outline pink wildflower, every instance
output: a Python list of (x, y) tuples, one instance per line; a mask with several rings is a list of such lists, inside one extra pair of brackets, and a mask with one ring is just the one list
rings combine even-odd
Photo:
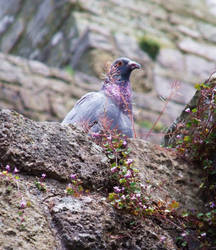
[(44, 179), (46, 178), (46, 174), (44, 173), (40, 176)]
[(161, 236), (160, 239), (162, 241), (163, 241), (167, 238), (165, 236)]
[(74, 180), (77, 178), (76, 174), (71, 174), (70, 177), (73, 181)]
[(8, 165), (6, 165), (6, 170), (9, 171), (10, 171), (10, 166)]
[(13, 173), (15, 174), (19, 172), (19, 171), (15, 166)]
[(110, 136), (107, 137), (108, 140), (111, 140), (112, 138), (111, 134)]
[(131, 171), (129, 169), (126, 174), (123, 176), (126, 178), (131, 178), (132, 176)]
[(188, 234), (185, 232), (180, 235), (183, 237), (184, 237)]
[(125, 200), (127, 198), (125, 197), (127, 196), (123, 195), (122, 194), (121, 199)]
[(92, 137), (95, 138), (99, 137), (101, 135), (98, 133), (92, 133)]
[(210, 202), (210, 207), (213, 208), (215, 207), (215, 203), (214, 202)]
[(126, 163), (129, 165), (131, 165), (133, 161), (132, 159), (127, 159)]
[(116, 167), (112, 167), (111, 170), (112, 173), (114, 173), (119, 169)]
[(20, 209), (21, 207), (22, 209), (26, 207), (27, 204), (25, 199), (22, 198), (20, 205)]
[(136, 195), (137, 198), (140, 198), (141, 196), (140, 192), (139, 194), (138, 192)]
[(119, 193), (121, 192), (121, 188), (120, 188), (117, 186), (115, 186), (114, 188), (113, 186), (114, 192)]
[(136, 200), (137, 199), (135, 195), (134, 194), (131, 198), (131, 200)]

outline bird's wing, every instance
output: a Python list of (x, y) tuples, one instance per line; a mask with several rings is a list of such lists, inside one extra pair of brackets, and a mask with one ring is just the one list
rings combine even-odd
[(74, 107), (66, 116), (62, 123), (63, 124), (78, 124), (83, 125), (85, 124), (91, 127), (94, 123), (98, 121), (100, 115), (103, 111), (106, 100), (106, 99), (105, 95), (101, 92), (90, 92), (85, 95), (79, 100), (77, 102)]

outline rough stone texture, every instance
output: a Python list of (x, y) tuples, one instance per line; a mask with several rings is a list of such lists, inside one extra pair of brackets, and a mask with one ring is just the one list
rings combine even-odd
[[(139, 139), (132, 141), (131, 145), (133, 153), (133, 157), (135, 160), (135, 166), (140, 172), (140, 176), (143, 184), (145, 182), (149, 189), (149, 193), (156, 200), (168, 201), (177, 200), (180, 202), (182, 209), (186, 206), (190, 209), (192, 209), (195, 207), (199, 207), (202, 203), (199, 198), (199, 190), (201, 174), (198, 170), (192, 167), (185, 162), (177, 159), (174, 153), (165, 149), (155, 145), (147, 142), (143, 140)], [(186, 188), (185, 183), (187, 183), (187, 187)], [(183, 192), (185, 194), (182, 196)]]
[[(0, 221), (0, 247), (2, 250), (9, 249), (25, 250), (30, 249), (52, 250), (56, 249), (60, 249), (59, 246), (57, 237), (55, 237), (54, 232), (51, 228), (50, 222), (47, 218), (47, 213), (44, 205), (38, 202), (37, 194), (33, 196), (32, 190), (36, 193), (35, 191), (34, 182), (30, 182), (25, 180), (10, 181), (2, 176), (0, 176), (0, 212), (1, 216)], [(22, 221), (22, 217), (19, 213), (23, 210), (19, 209), (22, 201), (30, 202), (30, 206), (25, 208), (24, 213), (24, 221)]]
[[(33, 122), (29, 119), (25, 119), (16, 113), (12, 113), (9, 111), (3, 111), (1, 114), (1, 123), (0, 127), (1, 135), (1, 147), (0, 151), (1, 157), (1, 162), (7, 162), (13, 165), (18, 165), (21, 171), (23, 170), (32, 174), (36, 174), (43, 171), (47, 172), (48, 176), (55, 177), (56, 179), (63, 180), (69, 179), (70, 174), (74, 172), (79, 173), (84, 182), (93, 181), (92, 187), (99, 185), (97, 175), (101, 175), (100, 180), (106, 171), (106, 158), (103, 154), (101, 148), (91, 142), (88, 137), (84, 132), (79, 131), (77, 137), (74, 136), (76, 132), (74, 127), (62, 126), (58, 123), (50, 123), (46, 122), (40, 123)], [(80, 147), (79, 143), (85, 141), (85, 145), (82, 150), (78, 151), (76, 150)], [(21, 143), (19, 147), (16, 146), (19, 141)], [(94, 179), (89, 178), (94, 174)], [(97, 171), (99, 167), (100, 172)]]
[[(35, 178), (30, 176), (25, 176), (19, 175), (19, 190), (14, 183), (12, 191), (8, 191), (8, 185), (12, 185), (13, 181), (6, 182), (0, 176), (1, 188), (0, 198), (1, 226), (0, 245), (1, 249), (7, 249), (30, 250), (28, 249), (41, 250), (49, 249), (56, 250), (95, 249), (151, 249), (156, 247), (162, 249), (176, 249), (175, 238), (181, 231), (177, 222), (149, 219), (141, 220), (129, 215), (120, 213), (113, 209), (100, 194), (90, 194), (76, 198), (71, 196), (65, 196), (64, 191), (65, 185), (50, 179), (46, 179), (47, 192), (45, 193), (38, 191), (34, 184)], [(22, 200), (23, 198), (32, 204), (24, 209), (19, 209)], [(18, 212), (24, 211), (25, 220), (22, 222)], [(163, 235), (166, 239), (162, 242), (160, 239)]]
[[(178, 232), (178, 227), (175, 223), (172, 227), (170, 222), (166, 225), (171, 228), (170, 232), (164, 230), (150, 219), (146, 219), (143, 221), (137, 221), (131, 216), (124, 215), (116, 212), (113, 208), (104, 201), (101, 196), (95, 195), (89, 195), (88, 197), (84, 197), (77, 199), (71, 198), (73, 197), (59, 199), (51, 211), (54, 223), (58, 229), (59, 234), (61, 237), (63, 246), (67, 249), (100, 249), (98, 250), (107, 249), (175, 249), (175, 244), (172, 235), (176, 229)], [(165, 243), (161, 243), (160, 238), (163, 234), (166, 238)], [(135, 221), (135, 226), (132, 225)]]
[[(140, 219), (128, 214), (117, 211), (106, 201), (107, 193), (115, 183), (110, 180), (108, 161), (101, 148), (97, 145), (83, 132), (78, 130), (71, 126), (63, 126), (58, 123), (38, 122), (30, 120), (15, 112), (7, 110), (0, 110), (0, 154), (1, 170), (8, 163), (12, 168), (16, 166), (20, 171), (20, 179), (18, 180), (0, 175), (1, 188), (0, 193), (1, 199), (0, 206), (1, 220), (1, 230), (5, 237), (0, 236), (0, 246), (4, 249), (29, 249), (134, 249), (176, 249), (175, 238), (183, 231), (179, 226), (180, 221), (151, 216), (144, 219)], [(150, 192), (155, 202), (161, 200), (168, 203), (173, 200), (180, 201), (180, 209), (202, 209), (202, 203), (197, 194), (199, 183), (199, 170), (194, 168), (192, 164), (188, 165), (179, 161), (173, 153), (154, 145), (138, 139), (130, 140), (130, 145), (132, 149), (131, 156), (140, 172), (141, 182), (148, 187), (147, 196)], [(83, 182), (84, 188), (90, 191), (76, 198), (65, 195), (64, 191), (66, 184), (61, 182), (69, 179), (69, 174), (77, 174)], [(47, 192), (41, 192), (34, 186), (35, 175), (39, 175), (46, 173)], [(19, 207), (23, 199), (31, 204), (23, 209), (25, 218), (20, 228)], [(13, 241), (6, 240), (13, 235)], [(161, 240), (162, 235), (165, 239)]]

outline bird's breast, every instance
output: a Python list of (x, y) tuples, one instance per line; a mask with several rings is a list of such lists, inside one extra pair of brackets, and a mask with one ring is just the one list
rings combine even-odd
[(122, 112), (126, 113), (131, 112), (132, 108), (131, 101), (131, 90), (129, 85), (123, 86), (121, 86), (114, 84), (108, 86), (106, 86), (105, 93), (105, 94), (114, 101), (117, 106), (118, 104), (118, 106)]

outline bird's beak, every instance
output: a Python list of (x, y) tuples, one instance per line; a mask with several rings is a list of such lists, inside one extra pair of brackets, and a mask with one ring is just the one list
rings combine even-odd
[(138, 63), (134, 61), (130, 61), (128, 64), (128, 65), (132, 71), (133, 70), (136, 69), (140, 69), (141, 67), (142, 66)]

